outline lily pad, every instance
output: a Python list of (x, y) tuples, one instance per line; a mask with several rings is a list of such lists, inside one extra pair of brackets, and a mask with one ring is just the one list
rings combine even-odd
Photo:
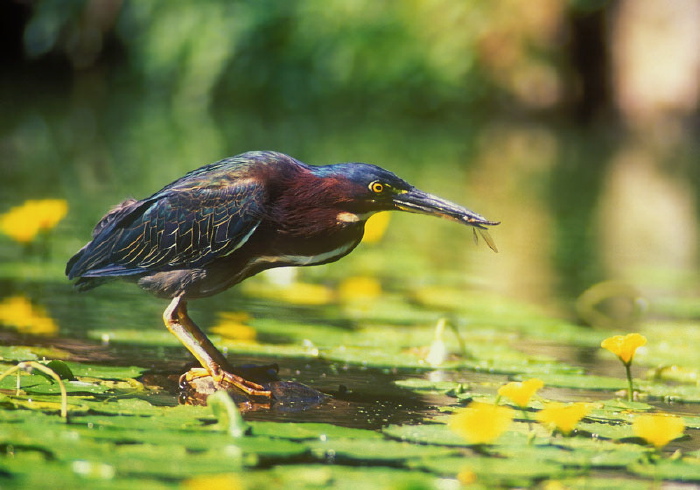
[(504, 459), (489, 457), (449, 457), (415, 461), (408, 461), (408, 466), (412, 468), (431, 472), (448, 477), (455, 477), (458, 473), (469, 472), (474, 473), (477, 481), (489, 487), (507, 486), (528, 487), (535, 481), (543, 479), (559, 479), (586, 472), (572, 468), (568, 468), (563, 465), (538, 459), (523, 458), (513, 459)]
[(634, 474), (657, 480), (670, 480), (684, 482), (700, 482), (700, 459), (694, 458), (683, 458), (674, 460), (668, 459), (657, 460), (652, 463), (637, 463), (629, 465), (627, 469)]
[(369, 444), (366, 440), (350, 439), (335, 439), (337, 440), (317, 441), (307, 444), (315, 456), (326, 462), (342, 462), (346, 461), (371, 463), (372, 464), (403, 461), (411, 459), (435, 457), (446, 457), (456, 452), (452, 449), (435, 446), (411, 444), (392, 440), (374, 440)]
[(147, 368), (135, 366), (116, 366), (98, 365), (70, 362), (66, 363), (76, 377), (91, 377), (109, 380), (123, 380), (137, 378), (146, 371)]
[(20, 362), (18, 361), (38, 360), (43, 358), (56, 359), (65, 359), (70, 355), (65, 351), (59, 349), (47, 347), (9, 346), (5, 345), (0, 347), (0, 360), (5, 362), (12, 361)]
[(384, 438), (380, 432), (365, 429), (349, 428), (323, 423), (282, 423), (254, 421), (250, 423), (253, 434), (263, 436), (283, 438), (293, 440), (316, 440), (345, 439), (355, 439), (367, 441), (378, 440)]
[(464, 438), (460, 436), (448, 428), (446, 424), (437, 424), (410, 425), (389, 425), (381, 431), (388, 436), (399, 440), (422, 444), (431, 444), (447, 446), (466, 446), (467, 444)]
[[(545, 383), (545, 386), (553, 387), (570, 388), (592, 390), (620, 390), (627, 388), (627, 381), (624, 379), (605, 376), (586, 375), (554, 374), (541, 373), (538, 377)], [(516, 378), (520, 380), (524, 379), (523, 375)]]
[(406, 469), (381, 466), (375, 467), (352, 467), (336, 465), (302, 464), (303, 465), (279, 466), (268, 470), (245, 474), (244, 482), (251, 488), (291, 487), (298, 488), (331, 488), (339, 490), (355, 490), (359, 488), (366, 490), (384, 490), (389, 488), (402, 489), (423, 489), (440, 488), (441, 479), (433, 474)]

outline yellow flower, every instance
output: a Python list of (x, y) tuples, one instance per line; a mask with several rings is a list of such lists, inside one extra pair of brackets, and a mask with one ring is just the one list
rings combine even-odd
[(211, 331), (227, 339), (244, 342), (254, 342), (256, 338), (256, 330), (244, 323), (250, 319), (249, 314), (242, 312), (219, 312), (219, 322), (215, 326), (211, 328)]
[(475, 472), (468, 468), (463, 468), (457, 475), (457, 479), (461, 485), (465, 486), (473, 484), (477, 481), (477, 476)]
[(685, 429), (685, 424), (682, 418), (668, 414), (649, 414), (637, 416), (634, 420), (632, 426), (635, 435), (645, 440), (659, 449), (663, 447), (673, 440), (682, 435)]
[(33, 306), (29, 300), (23, 296), (13, 296), (7, 298), (0, 303), (0, 324), (2, 324), (15, 327), (19, 332), (38, 335), (51, 335), (57, 333), (58, 327), (51, 317), (47, 315), (43, 308), (37, 306)]
[(256, 288), (252, 283), (246, 288), (249, 293), (261, 297), (298, 305), (325, 305), (331, 303), (334, 299), (334, 292), (329, 288), (323, 285), (317, 284), (298, 282), (293, 282), (289, 284), (281, 286), (276, 285)]
[(607, 338), (601, 342), (601, 347), (608, 350), (620, 358), (621, 361), (626, 365), (631, 364), (636, 351), (639, 347), (644, 346), (647, 342), (647, 338), (638, 333), (632, 333), (624, 336), (618, 335)]
[(338, 288), (338, 295), (341, 301), (345, 303), (362, 302), (370, 301), (378, 299), (382, 294), (382, 288), (380, 282), (374, 278), (362, 276), (358, 276), (348, 278), (341, 283)]
[(222, 474), (204, 475), (196, 476), (184, 481), (181, 486), (187, 490), (216, 490), (220, 489), (233, 490), (243, 489), (248, 487), (244, 484), (240, 474), (232, 473), (220, 473)]
[(289, 303), (299, 305), (323, 305), (331, 303), (334, 298), (334, 294), (332, 290), (324, 285), (308, 283), (296, 282), (288, 287), (284, 288), (278, 292), (277, 298)]
[(518, 406), (522, 408), (526, 408), (532, 396), (540, 389), (544, 386), (544, 381), (534, 378), (529, 380), (521, 382), (510, 382), (498, 389), (498, 395), (506, 397), (513, 401)]
[(40, 231), (47, 231), (55, 227), (65, 216), (68, 210), (68, 206), (66, 200), (54, 199), (48, 199), (46, 200), (32, 200), (26, 201), (23, 205), (15, 207), (11, 209), (0, 217), (0, 230), (4, 233), (20, 243), (30, 243)]
[(590, 409), (589, 404), (583, 403), (575, 403), (566, 405), (562, 403), (554, 402), (546, 404), (548, 405), (536, 414), (536, 417), (539, 422), (551, 428), (556, 428), (560, 432), (566, 435), (570, 434), (581, 419), (586, 416)]
[(389, 223), (390, 217), (391, 216), (389, 212), (381, 212), (374, 215), (366, 222), (364, 235), (362, 241), (365, 243), (376, 243), (380, 241), (385, 233)]
[(471, 444), (482, 444), (491, 443), (501, 435), (510, 425), (514, 416), (514, 410), (509, 407), (488, 404), (477, 402), (473, 402), (467, 407), (459, 410), (454, 413), (449, 420), (448, 425), (451, 430), (463, 437)]

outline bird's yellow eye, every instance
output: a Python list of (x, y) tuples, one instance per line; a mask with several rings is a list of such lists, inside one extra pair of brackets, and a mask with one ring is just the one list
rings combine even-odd
[(369, 186), (370, 190), (373, 192), (378, 194), (383, 192), (384, 191), (386, 187), (384, 183), (377, 181), (373, 181)]

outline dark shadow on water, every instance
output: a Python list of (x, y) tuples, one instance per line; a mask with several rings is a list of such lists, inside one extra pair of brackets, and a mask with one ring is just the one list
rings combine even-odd
[[(390, 424), (406, 424), (423, 422), (427, 417), (437, 414), (437, 406), (455, 403), (455, 399), (439, 396), (420, 396), (394, 385), (395, 380), (418, 375), (387, 373), (380, 370), (345, 366), (341, 368), (322, 360), (247, 358), (242, 360), (258, 365), (264, 365), (274, 361), (280, 364), (279, 376), (285, 384), (306, 387), (326, 395), (325, 399), (316, 399), (312, 396), (289, 403), (288, 398), (293, 395), (286, 394), (287, 400), (282, 403), (274, 403), (269, 406), (242, 404), (241, 408), (246, 411), (245, 419), (252, 420), (327, 423), (351, 428), (378, 429)], [(178, 361), (160, 361), (158, 367), (144, 376), (145, 381), (163, 386), (165, 390), (148, 398), (152, 403), (162, 405), (173, 405), (178, 403), (180, 392), (177, 381), (179, 374), (195, 365)]]

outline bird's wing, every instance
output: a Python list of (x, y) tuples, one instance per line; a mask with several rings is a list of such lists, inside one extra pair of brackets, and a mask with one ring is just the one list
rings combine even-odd
[(262, 206), (266, 196), (264, 188), (252, 181), (238, 185), (202, 187), (198, 186), (170, 187), (143, 201), (129, 202), (106, 216), (95, 229), (93, 240), (82, 249), (69, 263), (67, 272), (70, 277), (97, 277), (131, 275), (151, 271), (161, 271), (200, 267), (215, 259), (232, 253), (244, 244), (254, 232), (260, 222)]

